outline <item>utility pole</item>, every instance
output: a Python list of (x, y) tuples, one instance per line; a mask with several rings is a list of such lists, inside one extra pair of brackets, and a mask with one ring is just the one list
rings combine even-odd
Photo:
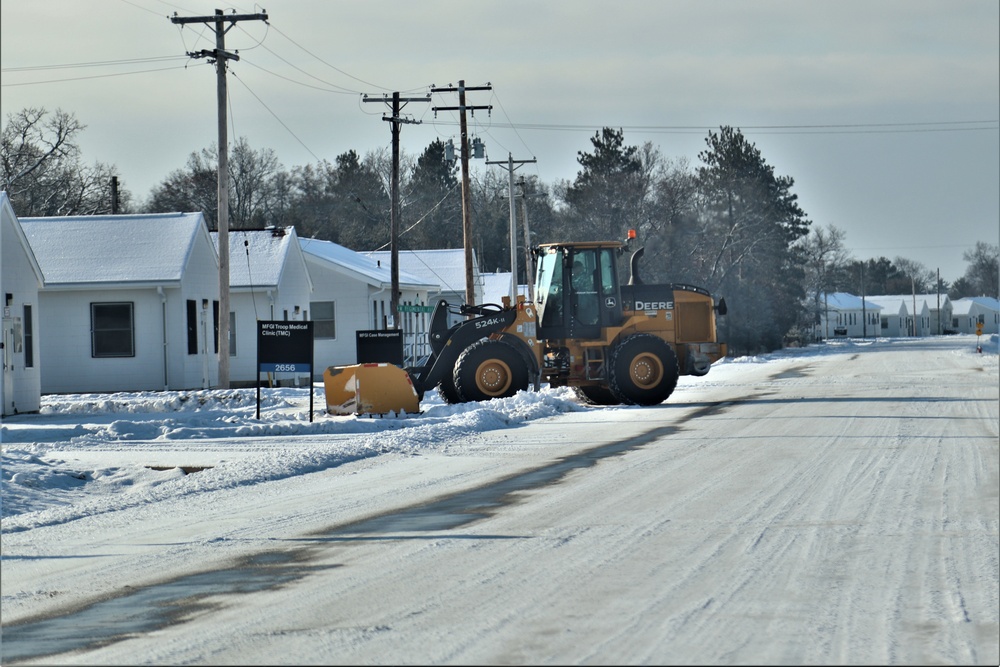
[(865, 283), (864, 280), (864, 264), (862, 261), (861, 266), (861, 281), (862, 301), (863, 323), (863, 338), (867, 339), (867, 324)]
[(216, 65), (217, 85), (218, 165), (217, 182), (217, 209), (220, 271), (219, 330), (218, 334), (219, 374), (218, 380), (219, 388), (228, 389), (230, 360), (229, 341), (229, 265), (228, 174), (228, 149), (226, 107), (227, 101), (226, 60), (239, 60), (238, 54), (225, 51), (225, 34), (240, 20), (262, 20), (266, 22), (269, 16), (265, 13), (224, 15), (222, 10), (216, 9), (213, 16), (183, 17), (173, 16), (170, 21), (175, 24), (204, 23), (215, 32), (216, 48), (211, 51), (188, 52), (188, 56), (194, 58), (206, 57)]
[(937, 297), (937, 329), (936, 334), (940, 336), (943, 332), (941, 318), (941, 301), (940, 297), (941, 287), (940, 270), (938, 267), (937, 272), (937, 287), (936, 291)]
[[(392, 163), (390, 185), (391, 209), (391, 240), (390, 244), (391, 304), (390, 308), (393, 321), (393, 329), (400, 329), (399, 316), (399, 271), (398, 266), (399, 249), (398, 245), (399, 227), (399, 192), (400, 126), (405, 123), (412, 123), (419, 124), (420, 121), (400, 118), (401, 103), (418, 102), (430, 102), (430, 94), (422, 98), (401, 98), (399, 92), (393, 92), (391, 100), (392, 117), (383, 116), (383, 120), (391, 122), (392, 154)], [(382, 101), (388, 104), (389, 100), (384, 95), (382, 100), (370, 99), (365, 94), (363, 102), (375, 102)]]
[(526, 272), (526, 280), (528, 291), (528, 301), (533, 303), (535, 298), (534, 289), (534, 268), (532, 260), (531, 239), (527, 214), (527, 208), (526, 201), (529, 196), (534, 197), (544, 196), (543, 193), (536, 193), (529, 195), (527, 192), (527, 185), (523, 176), (521, 176), (518, 183), (521, 189), (520, 197), (521, 201), (521, 218), (523, 230), (524, 244), (524, 253)]
[(464, 80), (460, 80), (457, 88), (451, 86), (444, 88), (431, 87), (431, 92), (459, 92), (459, 107), (434, 107), (435, 116), (438, 111), (452, 111), (456, 110), (460, 112), (461, 156), (462, 188), (463, 232), (465, 259), (466, 287), (466, 303), (475, 304), (474, 276), (473, 272), (472, 249), (471, 210), (471, 194), (469, 176), (469, 144), (467, 130), (466, 110), (471, 111), (474, 116), (474, 111), (478, 109), (492, 110), (492, 105), (466, 106), (466, 91), (492, 90), (491, 85), (472, 87), (466, 87)]
[(514, 177), (515, 163), (519, 166), (526, 163), (536, 163), (535, 159), (514, 161), (509, 153), (507, 162), (495, 161), (486, 161), (487, 165), (497, 164), (506, 166), (508, 171), (509, 183), (508, 187), (509, 193), (510, 221), (510, 259), (511, 275), (510, 294), (511, 304), (516, 304), (517, 290), (517, 269), (516, 250), (517, 246), (516, 217), (514, 202)]

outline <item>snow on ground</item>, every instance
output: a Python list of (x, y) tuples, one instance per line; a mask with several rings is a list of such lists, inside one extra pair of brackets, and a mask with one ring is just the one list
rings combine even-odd
[[(262, 388), (259, 420), (257, 416), (257, 389), (251, 389), (55, 395), (43, 396), (40, 413), (7, 417), (0, 428), (2, 483), (0, 490), (0, 531), (12, 533), (190, 494), (200, 494), (304, 474), (387, 453), (405, 454), (446, 447), (447, 443), (475, 433), (516, 427), (526, 422), (567, 412), (602, 409), (579, 404), (570, 389), (543, 389), (485, 403), (447, 405), (429, 391), (416, 415), (360, 416), (326, 415), (322, 382), (314, 386), (314, 414), (311, 422), (306, 388)], [(849, 346), (906, 345), (907, 339), (842, 340), (762, 355), (726, 359), (716, 363), (708, 377), (714, 382), (738, 375), (745, 364), (765, 364), (790, 357), (839, 353)], [(697, 388), (707, 378), (682, 377), (672, 401)], [(983, 338), (983, 354), (995, 365), (999, 337)], [(975, 353), (976, 336), (959, 336), (968, 342), (968, 353)], [(295, 438), (320, 435), (328, 438)]]

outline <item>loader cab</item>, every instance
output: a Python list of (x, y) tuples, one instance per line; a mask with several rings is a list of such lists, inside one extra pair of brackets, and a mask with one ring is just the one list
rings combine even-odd
[(617, 258), (622, 246), (617, 243), (581, 243), (572, 245), (548, 244), (539, 247), (535, 290), (540, 327), (539, 337), (546, 339), (600, 339), (603, 328), (620, 324), (622, 317), (621, 293), (617, 273)]

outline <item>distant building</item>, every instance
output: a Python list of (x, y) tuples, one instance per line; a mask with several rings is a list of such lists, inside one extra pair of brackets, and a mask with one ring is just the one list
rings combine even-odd
[(41, 393), (76, 393), (208, 388), (217, 385), (218, 369), (214, 318), (219, 300), (219, 262), (202, 213), (169, 213), (161, 214), (48, 217), (26, 218), (19, 220), (44, 277), (39, 296), (37, 347), (44, 361), (41, 368)]
[[(330, 241), (299, 238), (313, 285), (310, 313), (314, 323), (314, 341), (315, 379), (321, 379), (326, 367), (357, 364), (357, 331), (386, 329), (391, 305), (392, 276), (388, 264), (379, 265), (377, 260)], [(403, 331), (404, 365), (411, 365), (417, 359), (429, 353), (428, 328), (432, 303), (428, 295), (440, 292), (440, 286), (400, 270), (398, 274), (400, 297), (400, 327)]]
[(865, 297), (871, 302), (882, 306), (881, 317), (882, 335), (890, 337), (902, 337), (925, 336), (930, 335), (930, 309), (925, 299), (917, 299), (912, 295), (877, 295)]
[(952, 312), (952, 303), (947, 294), (918, 294), (914, 296), (911, 295), (911, 301), (914, 297), (918, 302), (922, 301), (927, 304), (928, 316), (926, 331), (925, 335), (941, 335), (946, 333), (951, 330)]
[[(511, 272), (496, 272), (494, 273), (482, 273), (481, 276), (483, 287), (483, 303), (502, 304), (503, 297), (509, 297), (511, 289)], [(527, 285), (519, 284), (517, 287), (517, 294), (522, 295), (527, 299), (528, 295), (528, 290)]]
[(881, 306), (866, 299), (843, 292), (819, 293), (818, 298), (811, 301), (813, 307), (817, 309), (813, 335), (816, 340), (841, 337), (875, 337), (883, 335), (881, 330), (880, 319)]
[(952, 314), (951, 325), (953, 329), (960, 333), (975, 334), (977, 329), (977, 324), (981, 324), (983, 334), (993, 334), (1000, 333), (1000, 300), (993, 297), (978, 296), (959, 299), (952, 302)]
[[(432, 249), (428, 250), (399, 250), (399, 269), (427, 283), (440, 285), (439, 291), (428, 296), (429, 302), (435, 305), (441, 298), (456, 307), (466, 303), (466, 273), (464, 249)], [(476, 255), (473, 250), (473, 289), (476, 303), (483, 303), (483, 284)], [(360, 253), (375, 260), (379, 266), (390, 267), (391, 255), (390, 251), (373, 251)], [(453, 325), (466, 319), (460, 315), (453, 313), (449, 317), (449, 325)]]
[(41, 357), (37, 340), (38, 336), (39, 290), (43, 284), (43, 274), (6, 192), (0, 190), (0, 292), (3, 296), (2, 337), (2, 381), (0, 385), (0, 415), (9, 415), (21, 412), (36, 412), (40, 409), (41, 391)]

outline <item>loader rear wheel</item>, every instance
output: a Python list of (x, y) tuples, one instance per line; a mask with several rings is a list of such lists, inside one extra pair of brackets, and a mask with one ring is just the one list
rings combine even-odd
[(675, 353), (665, 341), (651, 334), (638, 334), (626, 338), (613, 349), (610, 362), (610, 390), (621, 403), (640, 405), (656, 405), (666, 400), (675, 389), (679, 376), (678, 363)]
[(465, 401), (481, 401), (512, 396), (519, 390), (525, 390), (529, 387), (528, 367), (522, 356), (511, 344), (504, 341), (486, 338), (477, 341), (464, 350), (457, 360), (453, 376), (455, 387), (459, 396)]
[(592, 386), (580, 386), (575, 388), (576, 395), (583, 401), (588, 404), (605, 406), (610, 405), (616, 405), (621, 403), (607, 387), (590, 385)]

